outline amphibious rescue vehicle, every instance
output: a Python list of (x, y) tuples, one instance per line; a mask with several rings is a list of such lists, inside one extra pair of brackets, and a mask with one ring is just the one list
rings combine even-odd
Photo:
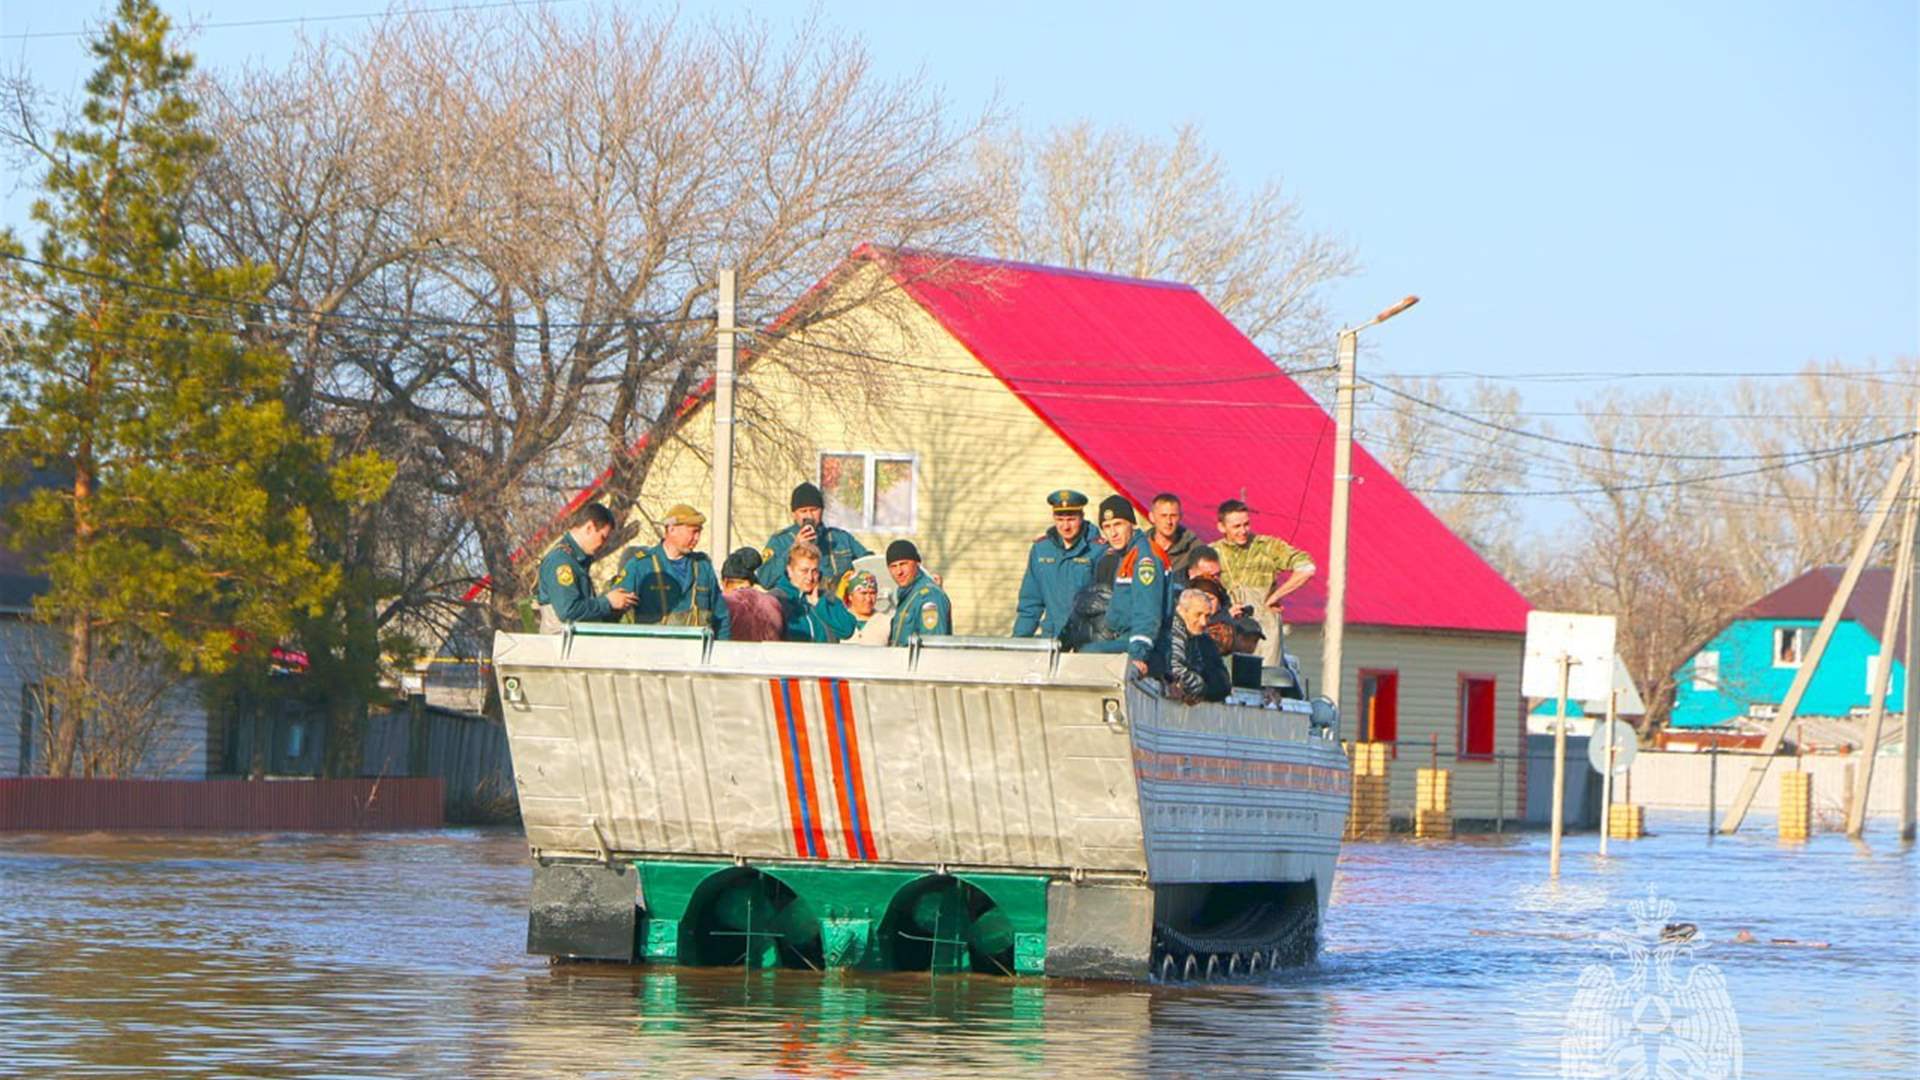
[(1330, 704), (1241, 689), (1225, 704), (1184, 704), (1164, 697), (1157, 682), (1132, 676), (1125, 657), (1062, 653), (1052, 642), (983, 638), (920, 638), (909, 648), (715, 641), (702, 629), (583, 624), (558, 635), (499, 634), (493, 651), (525, 828), (535, 865), (527, 947), (544, 956), (690, 964), (952, 971), (1126, 979), (1250, 974), (1313, 956), (1348, 808), (1350, 776)]

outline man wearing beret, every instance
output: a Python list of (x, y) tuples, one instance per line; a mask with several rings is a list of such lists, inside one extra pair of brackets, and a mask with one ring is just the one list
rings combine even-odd
[(1089, 642), (1083, 652), (1126, 652), (1137, 673), (1147, 674), (1149, 659), (1169, 619), (1167, 570), (1154, 553), (1147, 536), (1137, 530), (1137, 516), (1131, 501), (1117, 494), (1104, 499), (1099, 507), (1100, 527), (1108, 547), (1118, 556), (1112, 595), (1106, 618), (1108, 627), (1119, 635), (1112, 640)]
[(721, 641), (731, 637), (729, 610), (709, 556), (694, 549), (701, 537), (706, 517), (685, 503), (670, 508), (661, 520), (662, 540), (654, 547), (630, 549), (624, 559), (621, 587), (634, 594), (633, 623), (709, 627)]
[(786, 578), (787, 552), (797, 542), (810, 543), (821, 552), (820, 572), (823, 580), (830, 583), (837, 582), (851, 569), (854, 560), (871, 554), (861, 542), (846, 530), (824, 524), (824, 498), (820, 488), (812, 483), (804, 482), (794, 488), (790, 498), (793, 523), (770, 538), (762, 552), (763, 561), (757, 578), (762, 587), (771, 589)]
[(914, 635), (931, 636), (951, 634), (951, 607), (947, 595), (921, 567), (921, 558), (916, 546), (909, 540), (899, 539), (889, 544), (885, 554), (888, 571), (898, 588), (889, 637), (889, 645), (906, 646)]
[(1074, 600), (1082, 588), (1091, 583), (1100, 549), (1085, 529), (1084, 512), (1088, 498), (1078, 491), (1059, 489), (1047, 496), (1054, 524), (1030, 549), (1025, 574), (1020, 588), (1012, 637), (1022, 638), (1036, 635), (1056, 639), (1073, 611)]

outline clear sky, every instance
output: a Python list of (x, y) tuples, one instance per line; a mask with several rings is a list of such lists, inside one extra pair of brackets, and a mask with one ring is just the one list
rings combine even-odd
[[(1390, 372), (1784, 371), (1810, 360), (1883, 361), (1920, 350), (1920, 4), (1907, 2), (1616, 4), (1459, 3), (1020, 3), (908, 4), (893, 0), (839, 0), (822, 8), (829, 22), (864, 35), (883, 64), (904, 73), (921, 67), (958, 107), (975, 108), (997, 92), (1010, 114), (1032, 128), (1083, 118), (1155, 131), (1195, 120), (1249, 184), (1279, 176), (1300, 199), (1309, 224), (1353, 243), (1367, 269), (1333, 293), (1339, 316), (1357, 321), (1410, 291), (1424, 304), (1374, 334), (1368, 365)], [(0, 49), (56, 92), (76, 91), (84, 68), (78, 39), (16, 36), (82, 29), (99, 11), (88, 3), (0, 0)], [(194, 0), (168, 8), (206, 23), (377, 11), (380, 0)], [(193, 44), (206, 66), (286, 57), (297, 26), (207, 28)], [(753, 10), (784, 26), (809, 10), (797, 2), (687, 2), (684, 14)], [(1527, 386), (1532, 408), (1566, 408), (1595, 383)], [(26, 199), (9, 195), (3, 220), (20, 225)], [(1691, 382), (1705, 396), (1725, 393), (1722, 379)], [(348, 20), (313, 27), (349, 35), (361, 24)]]

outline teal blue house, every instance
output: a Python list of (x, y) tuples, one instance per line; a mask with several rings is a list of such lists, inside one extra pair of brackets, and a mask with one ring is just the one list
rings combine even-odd
[[(1844, 572), (1841, 566), (1821, 566), (1802, 575), (1744, 609), (1675, 672), (1676, 691), (1668, 725), (1673, 728), (1708, 728), (1773, 717), (1787, 694)], [(1864, 715), (1870, 704), (1870, 693), (1892, 578), (1890, 568), (1869, 568), (1861, 577), (1798, 711), (1804, 717), (1845, 718)], [(1904, 627), (1894, 647), (1887, 711), (1903, 712), (1905, 698)]]

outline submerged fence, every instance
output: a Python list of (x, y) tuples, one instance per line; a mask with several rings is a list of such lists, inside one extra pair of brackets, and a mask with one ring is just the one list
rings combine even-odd
[(438, 778), (243, 780), (138, 780), (19, 778), (0, 779), (0, 831), (147, 831), (197, 830), (372, 831), (440, 828), (444, 823), (442, 783)]
[(445, 782), (447, 820), (458, 823), (506, 822), (518, 819), (518, 809), (505, 726), (483, 716), (423, 705), (369, 716), (362, 745), (362, 771), (364, 775), (433, 776)]
[[(1451, 812), (1461, 831), (1501, 832), (1511, 828), (1546, 827), (1551, 814), (1554, 740), (1551, 736), (1529, 735), (1523, 752), (1501, 751), (1471, 755), (1433, 740), (1401, 740), (1379, 745), (1386, 746), (1386, 813), (1403, 827), (1411, 827), (1417, 811), (1419, 771), (1431, 769), (1447, 770)], [(1588, 766), (1585, 737), (1568, 737), (1566, 779), (1563, 806), (1566, 826), (1575, 830), (1600, 827), (1600, 776)], [(1617, 779), (1615, 801), (1622, 800)]]

